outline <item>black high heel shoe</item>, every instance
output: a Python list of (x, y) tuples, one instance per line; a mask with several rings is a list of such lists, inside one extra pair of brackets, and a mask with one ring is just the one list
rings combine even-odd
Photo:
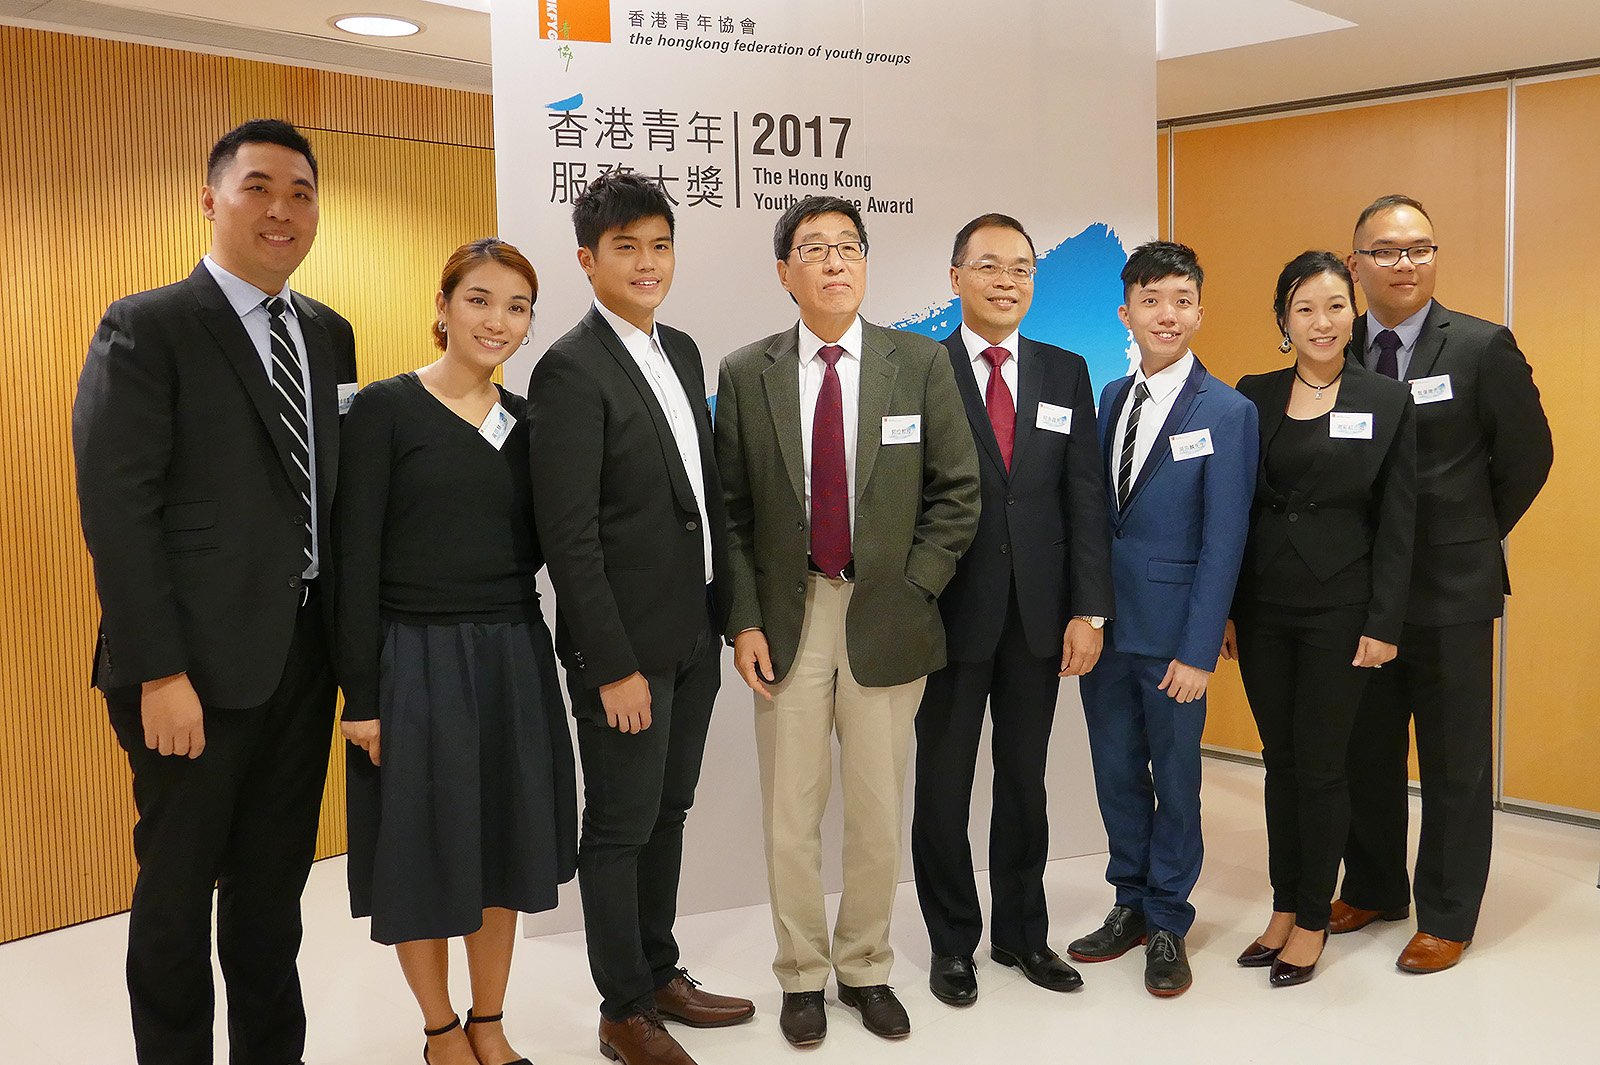
[[(1313, 977), (1316, 965), (1322, 955), (1319, 953), (1318, 959), (1307, 965), (1294, 965), (1278, 959), (1272, 961), (1269, 976), (1269, 985), (1273, 987), (1285, 987), (1305, 983)], [(1328, 939), (1327, 928), (1321, 930), (1324, 950)]]
[[(425, 1038), (431, 1038), (444, 1035), (460, 1026), (461, 1024), (459, 1017), (453, 1016), (450, 1023), (435, 1029), (425, 1029)], [(425, 1063), (430, 1060), (428, 1047), (425, 1042), (423, 1054)]]
[(1236, 963), (1242, 967), (1267, 967), (1274, 963), (1283, 947), (1267, 947), (1257, 939), (1236, 958)]
[[(465, 1024), (465, 1028), (470, 1030), (471, 1025), (478, 1023), (482, 1024), (499, 1023), (503, 1021), (503, 1012), (490, 1016), (475, 1016), (469, 1008)], [(502, 1064), (503, 1065), (533, 1065), (525, 1056)]]

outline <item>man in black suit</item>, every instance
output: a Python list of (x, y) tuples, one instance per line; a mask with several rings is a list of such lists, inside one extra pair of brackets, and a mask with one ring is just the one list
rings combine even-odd
[(673, 211), (660, 186), (635, 173), (614, 173), (593, 181), (573, 206), (579, 261), (596, 293), (592, 310), (542, 356), (529, 381), (531, 470), (538, 531), (558, 604), (557, 648), (566, 668), (583, 767), (585, 801), (577, 865), (590, 964), (602, 1000), (599, 1032), (602, 1052), (626, 1065), (682, 1065), (692, 1060), (661, 1023), (662, 1016), (699, 1028), (741, 1023), (754, 1015), (751, 1001), (706, 993), (681, 968), (673, 933), (685, 821), (697, 784), (712, 706), (720, 684), (721, 613), (715, 585), (726, 559), (726, 526), (699, 351), (689, 335), (656, 322), (655, 313), (671, 285), (674, 267)]
[(1046, 755), (1061, 676), (1080, 676), (1094, 666), (1102, 649), (1102, 627), (1113, 612), (1109, 532), (1092, 389), (1085, 361), (1077, 354), (1021, 337), (1017, 330), (1034, 296), (1035, 250), (1021, 223), (1004, 214), (984, 214), (965, 225), (955, 239), (950, 272), (953, 291), (961, 298), (962, 325), (944, 340), (978, 449), (983, 502), (977, 534), (939, 600), (949, 648), (949, 664), (930, 676), (915, 722), (917, 743), (912, 855), (918, 894), (933, 949), (929, 986), (940, 1000), (959, 1007), (977, 1000), (974, 959), (983, 925), (968, 837), (971, 795), (986, 701), (993, 720), (994, 791), (989, 874), (992, 892), (991, 956), (1001, 964), (1018, 967), (1035, 985), (1066, 992), (1082, 986), (1078, 973), (1050, 949), (1043, 876), (1049, 840), (1045, 788)]
[(302, 1060), (306, 1020), (295, 962), (302, 933), (299, 901), (313, 855), (333, 722), (335, 683), (329, 655), (330, 602), (317, 590), (331, 574), (328, 521), (337, 465), (338, 411), (356, 386), (351, 326), (331, 309), (289, 289), (288, 279), (309, 251), (318, 229), (317, 168), (309, 143), (288, 123), (255, 119), (226, 134), (211, 150), (200, 204), (214, 228), (210, 253), (185, 281), (118, 300), (109, 307), (89, 348), (73, 411), (73, 436), (82, 523), (103, 611), (93, 673), (133, 772), (139, 871), (131, 907), (127, 975), (139, 1062), (196, 1065), (212, 1061), (211, 891), (217, 889), (217, 950), (227, 990), (230, 1056), (235, 1065), (288, 1065)]
[(1379, 918), (1394, 921), (1409, 917), (1406, 869), (1408, 723), (1414, 721), (1423, 794), (1421, 835), (1415, 874), (1418, 931), (1398, 958), (1399, 969), (1419, 974), (1454, 966), (1473, 937), (1490, 866), (1494, 787), (1492, 774), (1494, 619), (1501, 616), (1510, 585), (1501, 544), (1547, 480), (1553, 456), (1551, 434), (1529, 366), (1508, 328), (1447, 309), (1433, 300), (1437, 245), (1431, 221), (1419, 202), (1404, 196), (1385, 196), (1366, 208), (1358, 219), (1348, 265), (1362, 287), (1369, 311), (1356, 322), (1348, 358), (1410, 384), (1417, 411), (1417, 534), (1409, 600), (1397, 660), (1370, 681), (1354, 730), (1348, 765), (1352, 812), (1342, 888), (1328, 929), (1336, 933), (1354, 931)]

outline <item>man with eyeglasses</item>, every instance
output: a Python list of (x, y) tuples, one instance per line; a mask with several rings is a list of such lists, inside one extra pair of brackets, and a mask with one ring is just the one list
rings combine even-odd
[(1433, 299), (1438, 247), (1431, 220), (1418, 200), (1391, 194), (1366, 207), (1357, 221), (1349, 267), (1361, 286), (1369, 310), (1356, 323), (1347, 357), (1379, 372), (1410, 383), (1418, 417), (1418, 533), (1406, 620), (1398, 658), (1368, 683), (1347, 762), (1352, 812), (1340, 898), (1334, 902), (1330, 933), (1352, 932), (1376, 920), (1399, 921), (1409, 917), (1406, 869), (1409, 725), (1414, 722), (1422, 788), (1422, 825), (1415, 872), (1417, 931), (1396, 961), (1402, 972), (1431, 973), (1454, 966), (1473, 937), (1490, 866), (1494, 790), (1492, 773), (1494, 620), (1502, 615), (1509, 582), (1501, 543), (1543, 487), (1553, 459), (1551, 434), (1529, 366), (1509, 329), (1444, 307)]
[(944, 342), (978, 450), (983, 497), (978, 533), (939, 600), (951, 661), (929, 677), (918, 714), (912, 856), (918, 894), (932, 949), (929, 988), (945, 1004), (962, 1007), (977, 1000), (978, 987), (974, 957), (984, 925), (968, 836), (972, 790), (986, 704), (992, 720), (993, 804), (990, 822), (991, 957), (1051, 991), (1068, 992), (1083, 986), (1079, 974), (1050, 948), (1043, 876), (1049, 841), (1045, 783), (1046, 756), (1061, 677), (1086, 674), (1101, 655), (1103, 624), (1113, 613), (1109, 528), (1089, 372), (1082, 356), (1020, 336), (1019, 327), (1034, 298), (1035, 250), (1020, 221), (1003, 214), (984, 214), (956, 234), (950, 266), (951, 289), (960, 299), (962, 323)]
[[(773, 969), (784, 993), (779, 1029), (797, 1047), (819, 1043), (827, 1033), (823, 988), (833, 971), (841, 1003), (859, 1010), (866, 1029), (886, 1039), (909, 1035), (909, 1017), (887, 984), (893, 957), (888, 938), (901, 852), (902, 799), (913, 724), (927, 675), (945, 664), (945, 637), (936, 602), (977, 527), (980, 495), (976, 453), (945, 349), (927, 338), (866, 323), (858, 313), (866, 291), (867, 232), (855, 204), (843, 198), (812, 196), (787, 209), (774, 228), (777, 277), (799, 307), (799, 323), (728, 355), (720, 372), (715, 439), (728, 512), (731, 604), (727, 627), (739, 673), (755, 694), (755, 724), (771, 904), (777, 948)], [(821, 876), (821, 822), (830, 792), (833, 737), (838, 737), (844, 807), (843, 892), (830, 943)]]

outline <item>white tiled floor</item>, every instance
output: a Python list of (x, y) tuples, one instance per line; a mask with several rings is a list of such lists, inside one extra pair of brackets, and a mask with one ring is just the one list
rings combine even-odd
[[(873, 1038), (830, 996), (828, 1040), (814, 1051), (791, 1051), (776, 1029), (780, 997), (770, 974), (771, 931), (765, 906), (685, 917), (678, 925), (686, 963), (710, 989), (754, 997), (759, 1017), (749, 1025), (722, 1031), (673, 1030), (701, 1065), (798, 1061), (849, 1063), (1117, 1062), (1347, 1064), (1353, 1061), (1415, 1065), (1596, 1061), (1595, 962), (1600, 936), (1600, 832), (1499, 815), (1493, 881), (1477, 940), (1458, 969), (1431, 977), (1402, 976), (1392, 962), (1412, 930), (1409, 923), (1377, 926), (1332, 940), (1314, 982), (1296, 989), (1270, 990), (1263, 970), (1239, 970), (1231, 959), (1258, 933), (1267, 915), (1260, 769), (1208, 760), (1204, 780), (1208, 861), (1195, 896), (1200, 918), (1189, 940), (1196, 986), (1182, 998), (1158, 1001), (1142, 991), (1142, 954), (1083, 969), (1087, 987), (1067, 997), (1036, 989), (1011, 970), (980, 959), (981, 1001), (960, 1012), (939, 1004), (926, 990), (927, 942), (911, 887), (902, 886), (895, 919), (896, 983), (913, 1021), (913, 1037), (893, 1045)], [(120, 969), (126, 918), (117, 917), (0, 947), (0, 1062), (34, 1065), (119, 1065), (133, 1059)], [(342, 861), (318, 864), (305, 900), (307, 935), (301, 963), (310, 1016), (309, 1065), (418, 1061), (420, 1021), (390, 951), (367, 941), (365, 924), (347, 918)], [(539, 1065), (599, 1062), (595, 1042), (596, 998), (588, 979), (581, 933), (519, 942), (508, 1003), (508, 1035)], [(1056, 949), (1097, 925), (1110, 903), (1100, 855), (1051, 863), (1047, 876)]]

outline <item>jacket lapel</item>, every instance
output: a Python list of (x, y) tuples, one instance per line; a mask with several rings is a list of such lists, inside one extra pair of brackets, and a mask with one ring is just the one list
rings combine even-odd
[(1044, 359), (1038, 355), (1033, 342), (1019, 336), (1018, 347), (1018, 395), (1016, 399), (1016, 422), (1014, 432), (1013, 453), (1010, 475), (1015, 478), (1017, 469), (1028, 450), (1028, 445), (1034, 435), (1037, 419), (1036, 412), (1042, 394), (1046, 368)]
[(187, 281), (198, 307), (197, 316), (239, 378), (267, 433), (290, 483), (295, 483), (289, 432), (279, 416), (273, 391), (259, 354), (239, 316), (203, 264), (197, 265)]
[(1408, 382), (1433, 375), (1434, 367), (1446, 343), (1446, 331), (1450, 323), (1450, 312), (1435, 301), (1425, 318), (1405, 376)]
[(586, 325), (631, 381), (651, 417), (675, 493), (681, 506), (688, 511), (697, 511), (698, 507), (666, 415), (639, 366), (610, 325), (596, 308), (591, 308), (584, 321)]
[[(943, 343), (949, 351), (956, 380), (975, 439), (993, 465), (1004, 478), (1009, 476), (1001, 456), (983, 398), (978, 391), (976, 379), (971, 360), (958, 327)], [(1015, 445), (1012, 459), (1015, 461)]]
[(891, 334), (882, 328), (863, 322), (859, 400), (858, 435), (856, 451), (856, 497), (861, 498), (869, 481), (881, 447), (882, 419), (887, 414), (897, 371), (890, 357), (895, 347)]
[(799, 385), (798, 326), (779, 335), (767, 352), (771, 364), (762, 373), (762, 381), (779, 448), (797, 500), (804, 505), (804, 454), (801, 431)]
[(1190, 373), (1182, 385), (1133, 485), (1125, 510), (1131, 510), (1144, 488), (1163, 465), (1171, 460), (1171, 450), (1165, 441), (1185, 428), (1200, 395), (1206, 388), (1207, 373), (1197, 357)]

